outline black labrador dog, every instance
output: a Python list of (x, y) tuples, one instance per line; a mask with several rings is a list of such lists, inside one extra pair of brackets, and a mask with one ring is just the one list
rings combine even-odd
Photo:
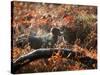
[(50, 47), (50, 48), (54, 46), (54, 45), (57, 41), (59, 36), (61, 36), (60, 29), (56, 28), (52, 28), (50, 32), (51, 33), (49, 33), (46, 35), (44, 35), (40, 37), (38, 36), (34, 36), (30, 35), (29, 38), (29, 43), (30, 47), (34, 49), (43, 48)]

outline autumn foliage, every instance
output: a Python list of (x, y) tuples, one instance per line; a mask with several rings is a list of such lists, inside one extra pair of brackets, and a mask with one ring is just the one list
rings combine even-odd
[[(12, 22), (12, 26), (11, 24), (13, 31), (12, 30), (13, 38), (13, 44), (12, 53), (13, 61), (17, 59), (19, 57), (32, 51), (32, 50), (29, 45), (25, 45), (24, 49), (16, 47), (15, 44), (16, 44), (15, 42), (18, 36), (19, 36), (24, 33), (25, 34), (29, 35), (30, 31), (30, 27), (38, 34), (36, 35), (40, 35), (48, 33), (52, 27), (59, 27), (62, 31), (64, 33), (64, 37), (66, 37), (60, 41), (59, 40), (55, 46), (54, 44), (54, 48), (67, 48), (73, 50), (74, 52), (78, 52), (85, 56), (89, 56), (90, 58), (97, 59), (97, 7), (95, 6), (88, 6), (78, 5), (60, 4), (55, 4), (43, 3), (39, 3), (23, 2), (16, 1), (12, 2), (12, 17), (11, 15)], [(33, 61), (21, 68), (17, 71), (17, 73), (40, 72), (60, 71), (75, 70), (82, 70), (91, 69), (93, 68), (90, 68), (86, 65), (82, 64), (80, 61), (76, 61), (68, 58), (69, 57), (63, 58), (61, 54), (60, 55), (60, 50), (56, 53), (52, 54), (52, 55), (50, 58), (46, 59), (41, 59)], [(93, 69), (94, 69), (98, 68), (96, 66), (97, 63), (93, 64), (94, 68)], [(23, 29), (19, 29), (22, 25)]]

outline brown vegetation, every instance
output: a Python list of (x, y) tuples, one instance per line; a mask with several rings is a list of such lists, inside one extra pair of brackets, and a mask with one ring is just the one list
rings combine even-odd
[[(31, 49), (29, 45), (25, 45), (24, 49), (16, 47), (15, 44), (15, 42), (18, 36), (24, 33), (25, 34), (29, 35), (30, 31), (29, 27), (32, 27), (32, 31), (33, 30), (38, 34), (36, 35), (40, 35), (40, 36), (49, 32), (52, 27), (59, 27), (64, 33), (64, 40), (61, 40), (61, 42), (58, 41), (54, 48), (67, 48), (73, 50), (71, 51), (82, 53), (82, 55), (87, 56), (89, 57), (97, 60), (97, 7), (95, 6), (87, 6), (77, 5), (59, 4), (49, 4), (25, 2), (21, 2), (15, 1), (16, 2), (12, 2), (12, 24), (13, 32), (12, 30), (13, 37), (13, 41), (12, 56), (12, 60), (14, 61), (19, 57), (28, 53), (32, 51), (34, 49)], [(86, 65), (80, 62), (81, 61), (77, 61), (67, 58), (61, 56), (63, 55), (60, 55), (59, 50), (55, 55), (55, 53), (49, 58), (44, 59), (40, 59), (33, 61), (19, 69), (17, 72), (17, 73), (21, 73), (38, 72), (43, 72), (58, 71), (77, 70), (81, 70), (92, 69), (92, 68), (90, 68)], [(96, 67), (97, 63), (93, 64), (93, 68), (94, 69), (98, 68)], [(20, 28), (22, 25), (23, 29)]]

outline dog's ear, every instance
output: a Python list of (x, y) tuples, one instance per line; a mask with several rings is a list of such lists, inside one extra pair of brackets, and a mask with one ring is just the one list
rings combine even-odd
[(51, 28), (51, 30), (52, 34), (57, 36), (58, 34), (58, 36), (61, 35), (60, 30), (59, 28)]

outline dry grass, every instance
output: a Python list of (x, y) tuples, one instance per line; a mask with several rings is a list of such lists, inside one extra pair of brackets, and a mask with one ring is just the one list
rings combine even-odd
[[(71, 37), (66, 40), (68, 41), (70, 40), (74, 43), (69, 43), (64, 40), (61, 42), (57, 41), (59, 42), (53, 47), (60, 48), (68, 48), (76, 52), (82, 53), (85, 56), (89, 56), (90, 58), (97, 59), (97, 27), (96, 21), (97, 17), (97, 11), (95, 6), (90, 6), (66, 5), (62, 5), (44, 4), (36, 3), (18, 2), (14, 2), (13, 13), (12, 20), (13, 18), (12, 25), (13, 29), (15, 30), (15, 34), (13, 35), (14, 39), (12, 39), (14, 44), (15, 39), (21, 34), (21, 31), (17, 28), (21, 25), (26, 27), (24, 33), (24, 34), (28, 34), (30, 30), (27, 28), (30, 27), (32, 25), (34, 31), (37, 32), (38, 35), (42, 35), (44, 33), (46, 34), (50, 29), (52, 27), (65, 27), (65, 31), (66, 29), (66, 27), (70, 29), (70, 33), (64, 35), (68, 35), (74, 33), (75, 33), (75, 35), (72, 39)], [(21, 73), (38, 72), (44, 72), (59, 71), (76, 70), (84, 70), (88, 69), (88, 66), (83, 64), (79, 61), (76, 61), (68, 58), (64, 58), (58, 53), (52, 55), (50, 58), (46, 59), (41, 59), (33, 61), (18, 70), (17, 73)], [(24, 49), (18, 48), (14, 46), (12, 50), (13, 51), (12, 56), (14, 61), (15, 60), (22, 55), (26, 54), (30, 52), (31, 52), (30, 46), (26, 46)], [(84, 39), (80, 36), (86, 36)], [(94, 66), (94, 68), (96, 68), (95, 64), (93, 64)], [(89, 28), (89, 32), (87, 31)], [(66, 15), (67, 13), (67, 16), (63, 16)], [(78, 24), (78, 28), (77, 26)], [(77, 31), (77, 35), (76, 33)]]

